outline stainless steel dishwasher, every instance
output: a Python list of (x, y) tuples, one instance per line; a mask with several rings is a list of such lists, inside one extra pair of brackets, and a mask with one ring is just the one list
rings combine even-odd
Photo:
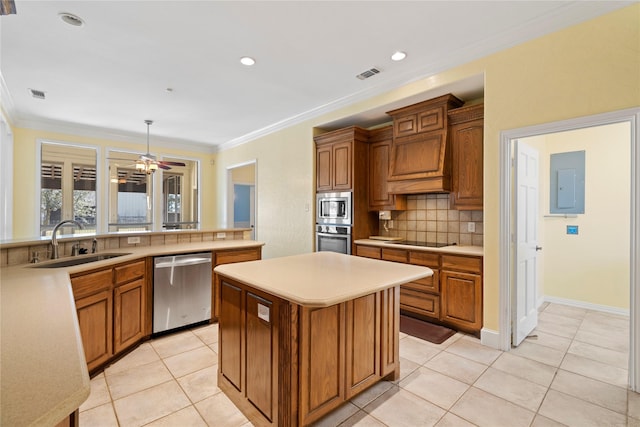
[(153, 297), (153, 334), (159, 333), (205, 321), (211, 318), (212, 267), (211, 252), (180, 255), (154, 257)]

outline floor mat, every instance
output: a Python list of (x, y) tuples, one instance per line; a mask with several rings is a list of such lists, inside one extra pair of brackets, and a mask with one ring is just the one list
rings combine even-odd
[(403, 315), (400, 315), (400, 332), (428, 341), (435, 344), (440, 344), (450, 337), (455, 334), (456, 331), (445, 327)]

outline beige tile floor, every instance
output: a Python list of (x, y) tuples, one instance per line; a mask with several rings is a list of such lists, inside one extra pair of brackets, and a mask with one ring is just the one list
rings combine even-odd
[[(476, 338), (458, 333), (439, 346), (401, 334), (401, 377), (399, 381), (379, 383), (318, 422), (319, 426), (507, 426), (640, 426), (640, 394), (627, 391), (627, 371), (629, 318), (555, 304), (545, 304), (541, 310), (535, 335), (510, 352), (503, 352), (482, 346)], [(80, 426), (251, 426), (248, 421), (216, 386), (218, 325), (207, 325), (147, 342), (91, 380), (91, 396), (80, 408)]]

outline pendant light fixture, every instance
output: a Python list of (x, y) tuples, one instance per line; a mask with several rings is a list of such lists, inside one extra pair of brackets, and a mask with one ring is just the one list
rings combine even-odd
[(155, 157), (150, 154), (149, 145), (149, 128), (153, 121), (146, 119), (145, 122), (147, 126), (147, 151), (146, 155), (140, 157), (136, 162), (136, 170), (144, 172), (148, 175), (152, 174), (158, 169), (158, 165)]

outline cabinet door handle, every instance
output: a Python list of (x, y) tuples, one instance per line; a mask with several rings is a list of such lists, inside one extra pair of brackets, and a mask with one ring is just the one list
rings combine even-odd
[(535, 249), (537, 251), (541, 251), (542, 249), (542, 247), (540, 246), (536, 246)]

